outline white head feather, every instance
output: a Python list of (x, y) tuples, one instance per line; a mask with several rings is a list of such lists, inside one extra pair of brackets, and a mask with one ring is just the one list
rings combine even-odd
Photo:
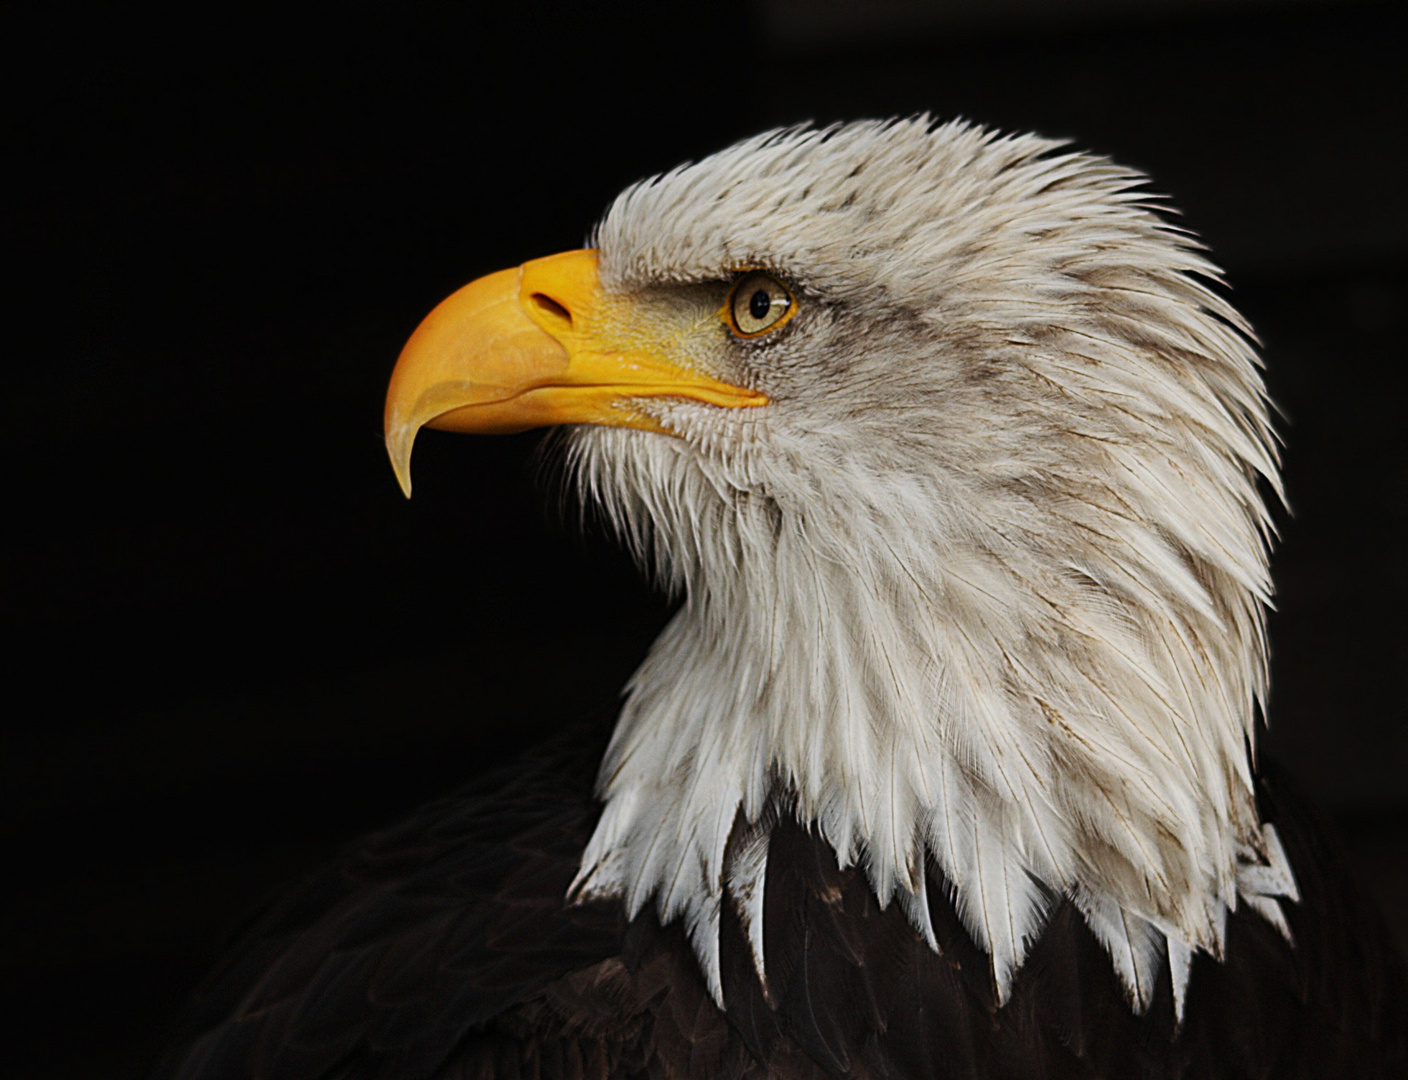
[(704, 361), (770, 396), (768, 408), (727, 411), (689, 402), (654, 406), (680, 438), (591, 426), (567, 434), (567, 459), (578, 484), (683, 604), (634, 677), (599, 779), (605, 813), (583, 858), (577, 893), (621, 895), (633, 915), (652, 900), (663, 920), (683, 917), (717, 998), (719, 904), (732, 895), (762, 968), (761, 913), (769, 800), (819, 830), (845, 864), (861, 864), (882, 904), (897, 899), (929, 940), (925, 857), (941, 866), (963, 921), (990, 958), (1001, 999), (1056, 897), (1071, 896), (1109, 952), (1136, 1008), (1146, 1007), (1165, 950), (1181, 997), (1192, 950), (1221, 954), (1224, 919), (1242, 891), (1260, 897), (1295, 893), (1273, 834), (1258, 822), (1248, 764), (1266, 688), (1269, 518), (1257, 482), (1279, 492), (1275, 442), (1249, 327), (1209, 284), (1219, 276), (1191, 239), (1153, 212), (1140, 175), (1051, 141), (920, 119), (769, 133), (630, 188), (610, 208), (595, 238), (608, 291), (662, 297), (760, 266), (795, 288), (800, 312), (785, 331)]

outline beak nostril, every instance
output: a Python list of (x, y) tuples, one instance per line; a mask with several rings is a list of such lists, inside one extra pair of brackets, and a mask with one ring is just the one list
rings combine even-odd
[(534, 292), (529, 299), (539, 311), (551, 317), (562, 321), (571, 326), (573, 322), (572, 315), (568, 308), (544, 293)]

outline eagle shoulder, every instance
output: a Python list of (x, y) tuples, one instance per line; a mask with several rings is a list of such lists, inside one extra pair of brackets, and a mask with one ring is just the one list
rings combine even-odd
[(516, 1075), (523, 1044), (564, 1057), (548, 1074), (602, 1075), (639, 1041), (641, 1024), (620, 989), (623, 954), (641, 938), (612, 901), (569, 905), (565, 896), (599, 810), (591, 797), (592, 746), (563, 739), (355, 844), (253, 919), (195, 996), (156, 1075), (171, 1080), (307, 1077), (414, 1078), (457, 1075)]

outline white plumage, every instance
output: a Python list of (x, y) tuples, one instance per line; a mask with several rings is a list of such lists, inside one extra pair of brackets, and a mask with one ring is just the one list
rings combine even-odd
[(1192, 951), (1221, 954), (1224, 918), (1243, 896), (1284, 929), (1276, 897), (1296, 896), (1276, 835), (1257, 820), (1249, 764), (1266, 683), (1269, 517), (1258, 484), (1280, 495), (1275, 444), (1250, 328), (1212, 287), (1219, 275), (1189, 236), (1158, 216), (1138, 174), (1050, 141), (922, 119), (770, 133), (628, 189), (612, 206), (594, 236), (607, 293), (649, 297), (677, 323), (714, 318), (697, 285), (765, 267), (796, 288), (799, 313), (787, 332), (726, 355), (679, 340), (701, 367), (768, 394), (768, 409), (727, 409), (664, 398), (645, 403), (680, 439), (619, 427), (572, 427), (560, 443), (569, 474), (682, 606), (633, 678), (598, 784), (605, 808), (576, 880), (578, 895), (621, 895), (631, 915), (653, 903), (663, 920), (684, 919), (714, 997), (721, 998), (717, 920), (726, 899), (738, 909), (762, 974), (761, 910), (769, 814), (790, 813), (819, 830), (845, 864), (861, 863), (882, 903), (899, 902), (929, 941), (925, 857), (942, 867), (963, 922), (989, 956), (1001, 999), (1056, 898), (1073, 897), (1140, 1011), (1167, 956), (1180, 1009)]

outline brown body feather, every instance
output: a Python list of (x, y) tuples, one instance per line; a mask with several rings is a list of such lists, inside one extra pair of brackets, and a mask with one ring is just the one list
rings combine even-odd
[(432, 1078), (744, 1077), (1061, 1078), (1388, 1078), (1408, 1076), (1408, 979), (1377, 914), (1354, 890), (1332, 846), (1274, 771), (1258, 780), (1260, 810), (1277, 827), (1300, 884), (1302, 902), (1285, 906), (1295, 946), (1245, 906), (1230, 916), (1225, 960), (1195, 957), (1183, 1027), (1176, 1027), (1167, 966), (1147, 1015), (1132, 1013), (1106, 954), (1069, 900), (1058, 904), (1003, 1007), (996, 1007), (988, 960), (965, 932), (932, 865), (928, 897), (941, 953), (931, 951), (895, 904), (881, 911), (862, 871), (838, 868), (833, 852), (812, 832), (785, 820), (773, 831), (764, 908), (768, 988), (759, 983), (740, 924), (726, 911), (720, 935), (726, 1011), (716, 1008), (680, 925), (661, 927), (649, 910), (630, 923), (616, 901), (568, 905), (563, 898), (599, 811), (590, 794), (591, 758), (569, 741), (364, 841), (257, 919), (198, 996), (158, 1075), (163, 1080), (428, 1080)]

